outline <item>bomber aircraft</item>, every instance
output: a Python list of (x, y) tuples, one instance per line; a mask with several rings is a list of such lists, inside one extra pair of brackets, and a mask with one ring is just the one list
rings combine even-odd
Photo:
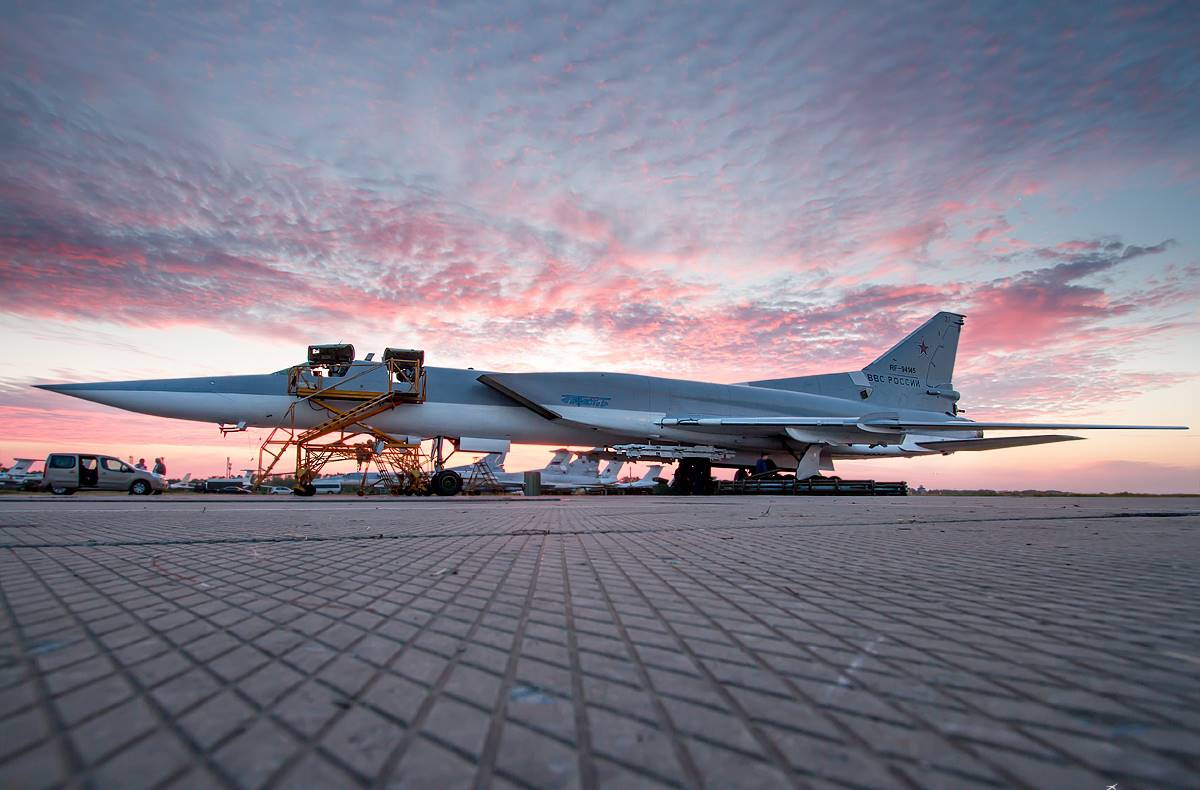
[[(987, 450), (1074, 440), (1082, 437), (1049, 434), (985, 437), (984, 431), (1135, 429), (1187, 430), (1184, 426), (1083, 424), (1065, 422), (1025, 423), (995, 420), (971, 421), (961, 416), (952, 378), (963, 315), (941, 311), (861, 370), (726, 384), (607, 372), (506, 373), (424, 366), (422, 401), (400, 405), (373, 418), (373, 426), (400, 436), (450, 438), (463, 448), (496, 450), (496, 442), (601, 447), (628, 460), (677, 460), (684, 480), (706, 478), (710, 467), (750, 467), (764, 453), (779, 467), (805, 478), (833, 468), (834, 459), (913, 456)], [(312, 427), (328, 416), (301, 403), (294, 388), (297, 367), (268, 374), (40, 385), (44, 389), (140, 413), (235, 426), (273, 428), (292, 410), (298, 427)], [(355, 359), (350, 345), (346, 364), (328, 366), (310, 385), (340, 392), (371, 387), (372, 367), (382, 363)], [(462, 479), (455, 475), (438, 493), (457, 493)]]
[(614, 487), (620, 489), (652, 489), (656, 487), (663, 468), (661, 465), (654, 465), (649, 467), (642, 477), (637, 479), (629, 479), (623, 482), (616, 483)]

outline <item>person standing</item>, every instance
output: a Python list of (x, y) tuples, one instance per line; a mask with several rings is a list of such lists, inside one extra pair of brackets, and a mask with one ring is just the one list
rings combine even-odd
[(142, 470), (147, 470), (145, 459), (144, 458), (140, 458), (135, 466), (135, 468)]
[(154, 473), (160, 475), (165, 476), (167, 471), (163, 459), (160, 457), (155, 459), (155, 464), (153, 470)]

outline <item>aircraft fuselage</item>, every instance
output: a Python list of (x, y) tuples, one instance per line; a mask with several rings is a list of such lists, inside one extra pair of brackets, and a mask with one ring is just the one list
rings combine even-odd
[[(720, 384), (617, 373), (486, 373), (482, 371), (426, 367), (426, 402), (400, 405), (371, 419), (372, 425), (391, 434), (426, 438), (436, 436), (492, 438), (523, 444), (558, 445), (610, 445), (630, 442), (707, 444), (739, 451), (730, 463), (752, 463), (759, 452), (770, 452), (780, 466), (788, 466), (796, 447), (784, 439), (727, 431), (711, 432), (659, 425), (664, 416), (805, 415), (839, 417), (876, 412), (879, 407), (841, 398), (753, 386)], [(283, 422), (295, 398), (289, 394), (287, 371), (270, 374), (51, 385), (47, 389), (136, 412), (178, 419), (271, 428)], [(327, 419), (328, 411), (304, 401), (296, 406), (296, 426), (310, 428)], [(555, 416), (549, 417), (480, 381), (481, 375), (518, 388), (530, 400)], [(850, 445), (881, 441), (848, 427), (840, 438), (844, 445), (831, 448), (836, 456), (851, 457), (857, 454)], [(915, 455), (925, 451), (877, 445), (864, 455)], [(920, 415), (924, 412), (903, 412), (904, 416)]]

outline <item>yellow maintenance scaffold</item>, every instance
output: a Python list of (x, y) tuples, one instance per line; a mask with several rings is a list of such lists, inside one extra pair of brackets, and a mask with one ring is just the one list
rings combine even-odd
[[(260, 486), (290, 450), (295, 450), (295, 494), (311, 497), (316, 491), (313, 481), (330, 461), (354, 460), (362, 474), (358, 494), (366, 494), (369, 469), (374, 466), (380, 477), (376, 485), (394, 494), (430, 494), (430, 478), (424, 473), (427, 459), (419, 442), (390, 434), (370, 424), (373, 418), (405, 404), (420, 404), (425, 400), (424, 351), (386, 348), (381, 362), (355, 360), (352, 344), (309, 346), (307, 363), (289, 369), (289, 393), (296, 399), (260, 448), (258, 470), (253, 483)], [(458, 493), (439, 490), (435, 493)]]

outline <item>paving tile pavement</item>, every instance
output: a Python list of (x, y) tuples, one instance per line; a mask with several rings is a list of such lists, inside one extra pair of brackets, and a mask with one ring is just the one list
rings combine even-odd
[(0, 498), (0, 787), (134, 787), (792, 787), (1196, 787), (1200, 766), (1200, 499), (753, 498), (567, 497), (555, 500), (313, 500), (183, 497), (144, 499)]

